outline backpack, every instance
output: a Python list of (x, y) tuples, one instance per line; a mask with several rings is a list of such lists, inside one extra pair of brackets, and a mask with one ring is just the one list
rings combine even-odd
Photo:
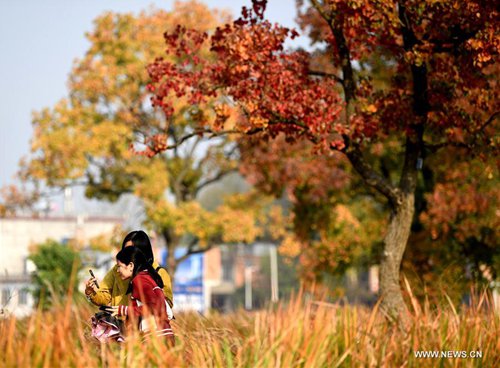
[[(167, 298), (166, 297), (167, 309), (167, 313), (169, 317), (169, 320), (175, 319), (172, 308), (173, 308), (173, 301)], [(161, 266), (156, 267), (155, 271), (159, 274), (159, 271), (162, 269), (166, 271), (168, 275), (168, 271), (165, 268), (160, 265)]]

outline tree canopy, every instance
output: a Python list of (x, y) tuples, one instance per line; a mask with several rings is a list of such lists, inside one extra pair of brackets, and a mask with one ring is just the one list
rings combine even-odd
[[(381, 264), (381, 286), (382, 308), (389, 315), (404, 318), (406, 312), (399, 284), (400, 267), (415, 214), (415, 197), (420, 171), (431, 157), (446, 157), (451, 147), (463, 150), (465, 160), (477, 159), (486, 161), (498, 154), (497, 118), (499, 114), (497, 77), (498, 73), (498, 13), (494, 3), (485, 1), (403, 1), (385, 0), (368, 2), (347, 0), (298, 2), (302, 6), (301, 27), (314, 41), (315, 51), (284, 50), (284, 42), (288, 37), (295, 38), (297, 32), (265, 20), (265, 1), (252, 0), (252, 9), (244, 8), (240, 19), (221, 26), (211, 35), (180, 26), (165, 36), (167, 59), (157, 59), (149, 68), (154, 105), (162, 110), (168, 118), (178, 113), (171, 96), (181, 96), (194, 106), (204, 105), (213, 96), (225, 95), (228, 99), (213, 106), (217, 119), (202, 121), (200, 127), (210, 134), (236, 132), (244, 136), (254, 136), (266, 142), (283, 134), (288, 144), (307, 139), (314, 145), (314, 153), (328, 156), (335, 152), (343, 154), (360, 176), (366, 186), (386, 199), (391, 212), (385, 233)], [(378, 143), (383, 143), (396, 164), (385, 171), (369, 153)], [(208, 46), (211, 52), (208, 57), (200, 58), (195, 52)], [(169, 55), (177, 55), (186, 62), (180, 64), (170, 62)], [(228, 121), (235, 111), (239, 119)], [(152, 150), (169, 148), (152, 145)]]
[[(199, 131), (204, 121), (212, 119), (216, 116), (209, 107), (217, 103), (219, 96), (213, 96), (203, 105), (194, 106), (179, 94), (171, 99), (176, 112), (167, 118), (153, 109), (150, 103), (151, 93), (147, 87), (149, 77), (146, 69), (147, 63), (164, 52), (164, 31), (174, 31), (176, 24), (182, 24), (199, 32), (212, 32), (216, 27), (229, 19), (228, 13), (212, 10), (198, 1), (176, 2), (171, 12), (154, 9), (136, 15), (107, 12), (94, 20), (94, 28), (87, 35), (90, 45), (85, 55), (76, 61), (68, 81), (69, 94), (52, 107), (35, 113), (33, 119), (32, 154), (24, 164), (23, 175), (25, 179), (32, 179), (50, 188), (63, 188), (67, 186), (83, 185), (87, 197), (115, 201), (125, 194), (133, 194), (142, 200), (146, 216), (146, 224), (163, 238), (168, 248), (168, 267), (172, 275), (179, 261), (190, 254), (204, 251), (219, 242), (250, 242), (262, 233), (263, 217), (254, 216), (259, 202), (263, 214), (270, 206), (257, 201), (252, 203), (254, 211), (244, 211), (239, 208), (246, 200), (240, 196), (229, 200), (213, 213), (204, 209), (197, 200), (200, 191), (237, 171), (238, 152), (235, 140), (220, 136), (210, 140)], [(210, 58), (208, 46), (197, 50), (189, 57)], [(185, 245), (187, 254), (178, 259), (174, 258), (174, 248)], [(168, 58), (172, 63), (185, 64), (185, 56), (178, 54)], [(171, 149), (161, 153), (167, 147)]]
[(76, 276), (82, 265), (79, 253), (73, 249), (68, 245), (61, 244), (53, 240), (47, 240), (47, 242), (37, 245), (28, 258), (36, 265), (36, 270), (33, 276), (34, 286), (33, 294), (38, 304), (45, 308), (56, 302), (60, 302), (67, 296), (76, 295), (78, 288), (78, 284)]

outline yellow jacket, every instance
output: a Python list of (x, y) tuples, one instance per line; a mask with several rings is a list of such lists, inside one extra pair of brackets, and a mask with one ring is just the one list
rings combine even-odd
[[(126, 293), (131, 280), (123, 280), (118, 276), (117, 269), (117, 265), (115, 265), (106, 275), (103, 280), (99, 282), (99, 289), (93, 294), (89, 295), (89, 300), (94, 304), (99, 306), (104, 305), (109, 305), (113, 306), (122, 305), (127, 305), (129, 301)], [(160, 268), (158, 272), (164, 284), (163, 292), (170, 306), (173, 307), (173, 296), (171, 279), (168, 273), (164, 268)], [(157, 269), (160, 265), (156, 262), (153, 262), (153, 268)]]

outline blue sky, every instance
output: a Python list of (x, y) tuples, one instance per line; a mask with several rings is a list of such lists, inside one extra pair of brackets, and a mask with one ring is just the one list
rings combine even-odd
[[(31, 125), (31, 113), (44, 107), (50, 107), (67, 94), (66, 81), (74, 59), (82, 56), (89, 45), (83, 34), (92, 29), (92, 20), (105, 11), (109, 10), (119, 12), (137, 12), (152, 5), (159, 8), (172, 9), (174, 0), (155, 1), (141, 0), (0, 0), (0, 45), (1, 49), (0, 66), (0, 187), (13, 182), (19, 160), (29, 152), (29, 143), (32, 132)], [(267, 18), (289, 27), (295, 27), (295, 0), (268, 0)], [(251, 0), (205, 0), (208, 6), (228, 9), (235, 15), (239, 14), (242, 6), (250, 6)], [(298, 42), (305, 44), (304, 40)]]

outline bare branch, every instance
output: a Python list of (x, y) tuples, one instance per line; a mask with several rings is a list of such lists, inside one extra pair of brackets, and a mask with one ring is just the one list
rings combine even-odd
[(201, 142), (202, 138), (203, 137), (199, 136), (198, 137), (194, 143), (189, 151), (188, 156), (189, 157), (193, 157), (195, 151), (197, 146)]
[(201, 128), (203, 129), (198, 129), (193, 132), (186, 135), (178, 139), (177, 143), (167, 146), (165, 150), (176, 149), (186, 141), (193, 137), (202, 135), (207, 134), (209, 135), (209, 139), (214, 137), (226, 135), (230, 134), (253, 135), (263, 131), (263, 128), (254, 128), (248, 131), (243, 131), (235, 129), (229, 130), (215, 131), (209, 128)]
[(198, 239), (196, 238), (192, 240), (188, 246), (187, 252), (182, 256), (176, 259), (176, 264), (179, 264), (185, 260), (192, 255), (202, 253), (207, 251), (211, 249), (214, 245), (215, 244), (209, 244), (207, 247), (203, 248), (194, 249), (194, 246), (198, 244)]
[(184, 179), (190, 168), (190, 166), (188, 166), (185, 162), (185, 164), (182, 170), (177, 174), (173, 187), (176, 203), (178, 204), (185, 201), (187, 198), (188, 193), (184, 190), (183, 192), (182, 187), (182, 183)]
[(399, 189), (392, 185), (389, 181), (374, 170), (366, 161), (360, 148), (357, 146), (351, 146), (351, 148), (345, 152), (351, 163), (356, 170), (361, 176), (364, 179), (365, 183), (372, 187), (382, 194), (395, 206), (399, 200)]
[(446, 40), (430, 39), (427, 41), (434, 45), (433, 51), (437, 53), (446, 53), (451, 52), (456, 50), (463, 44), (470, 39), (476, 36), (480, 28), (467, 32), (457, 27), (452, 30), (450, 38)]
[(326, 13), (322, 6), (321, 5), (317, 0), (311, 0), (311, 2), (315, 9), (317, 10), (324, 20), (330, 23), (332, 19), (332, 16)]
[(350, 56), (350, 52), (343, 30), (343, 24), (335, 19), (334, 14), (327, 14), (317, 0), (310, 0), (314, 7), (328, 24), (331, 31), (335, 39), (337, 46), (340, 59), (343, 77), (339, 80), (343, 87), (347, 106), (346, 111), (346, 122), (349, 122), (349, 113), (351, 102), (355, 98), (356, 84), (355, 78)]
[(443, 143), (431, 144), (425, 144), (424, 142), (424, 147), (428, 150), (434, 153), (441, 149), (445, 147), (470, 148), (468, 149), (473, 148), (471, 144), (456, 142), (441, 142)]
[(184, 136), (179, 139), (173, 144), (166, 147), (166, 150), (175, 149), (179, 147), (181, 145), (186, 141), (193, 137), (198, 136), (205, 134), (209, 134), (214, 132), (210, 129), (198, 129), (191, 133)]
[(308, 74), (314, 76), (318, 76), (331, 78), (338, 82), (338, 83), (343, 84), (344, 82), (344, 80), (336, 75), (335, 74), (319, 71), (317, 71), (309, 70)]
[(174, 142), (175, 148), (173, 149), (175, 158), (176, 157), (178, 157), (178, 155), (177, 148), (179, 144), (178, 139), (176, 135), (175, 129), (173, 125), (174, 124), (168, 124), (167, 131), (167, 133), (168, 137), (172, 138)]
[(482, 124), (476, 132), (476, 134), (483, 131), (486, 127), (490, 124), (500, 115), (500, 111), (496, 111)]
[(456, 142), (451, 142), (449, 141), (437, 143), (424, 143), (424, 147), (430, 151), (434, 153), (440, 149), (446, 147), (450, 147), (465, 148), (469, 149), (473, 148), (476, 140), (480, 133), (482, 133), (486, 127), (492, 123), (500, 114), (500, 111), (495, 111), (478, 129), (470, 133), (475, 137), (472, 141), (468, 143)]
[[(426, 119), (426, 116), (429, 109), (427, 80), (427, 68), (425, 63), (418, 65), (413, 63), (409, 66), (411, 67), (413, 83), (413, 92), (414, 110), (415, 114), (423, 120)], [(404, 2), (403, 1), (399, 3), (398, 11), (401, 27), (401, 31), (403, 38), (404, 49), (407, 51), (411, 51), (415, 45), (420, 43), (413, 30), (411, 22), (408, 16)]]
[(198, 185), (194, 192), (194, 196), (203, 188), (211, 184), (220, 180), (225, 176), (231, 173), (237, 172), (239, 170), (236, 168), (230, 168), (232, 169), (222, 170), (213, 177), (204, 181)]

